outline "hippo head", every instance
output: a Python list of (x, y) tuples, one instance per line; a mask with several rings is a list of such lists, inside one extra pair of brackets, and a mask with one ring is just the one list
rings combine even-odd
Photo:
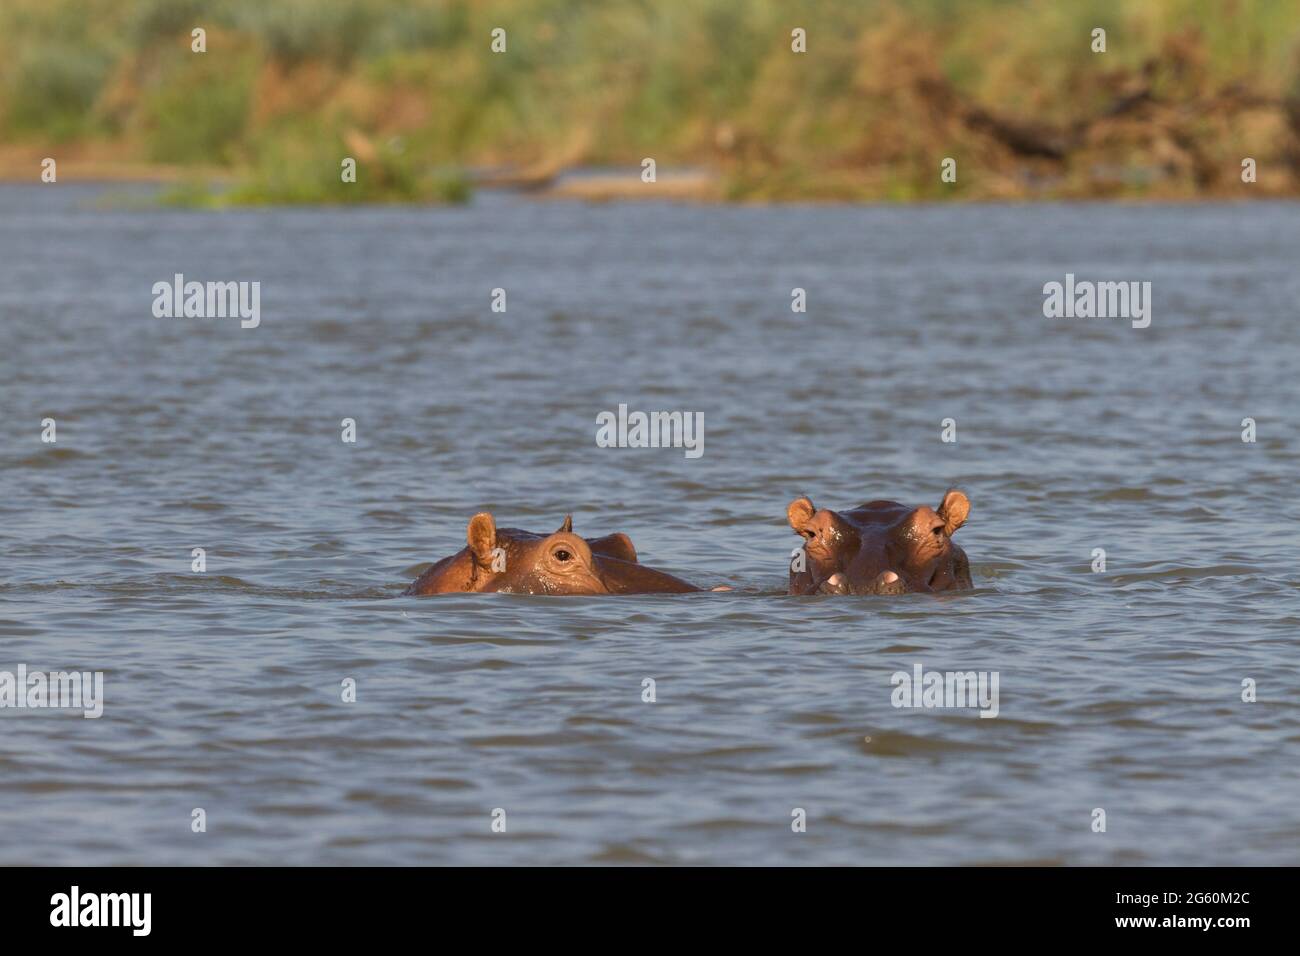
[(961, 491), (949, 490), (936, 509), (925, 506), (911, 508), (892, 501), (872, 501), (844, 513), (816, 508), (808, 497), (797, 498), (786, 509), (791, 528), (805, 540), (803, 562), (790, 568), (790, 594), (897, 594), (913, 592), (934, 592), (972, 587), (966, 553), (951, 540), (969, 514), (969, 501)]
[(406, 594), (423, 595), (459, 592), (492, 592), (567, 595), (583, 595), (629, 593), (672, 593), (696, 591), (695, 587), (671, 575), (640, 565), (630, 538), (621, 533), (588, 540), (572, 532), (572, 518), (567, 516), (559, 529), (549, 535), (509, 528), (498, 529), (491, 513), (483, 512), (474, 515), (467, 528), (467, 547), (427, 569), (407, 590)]

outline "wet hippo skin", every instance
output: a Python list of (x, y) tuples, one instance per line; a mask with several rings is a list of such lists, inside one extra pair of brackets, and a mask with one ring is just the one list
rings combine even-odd
[(572, 595), (672, 593), (694, 592), (702, 590), (676, 577), (641, 565), (629, 536), (619, 533), (589, 540), (573, 533), (571, 515), (553, 534), (542, 534), (511, 528), (498, 529), (490, 512), (480, 512), (469, 521), (466, 547), (456, 554), (438, 561), (409, 586), (405, 594), (421, 596), (448, 593), (483, 592)]
[(844, 512), (816, 508), (808, 497), (797, 498), (788, 506), (787, 515), (791, 528), (805, 540), (802, 568), (792, 561), (789, 578), (789, 594), (897, 594), (970, 589), (972, 584), (967, 556), (951, 537), (964, 524), (971, 508), (966, 495), (956, 489), (947, 491), (938, 507), (909, 507), (894, 501), (876, 500)]

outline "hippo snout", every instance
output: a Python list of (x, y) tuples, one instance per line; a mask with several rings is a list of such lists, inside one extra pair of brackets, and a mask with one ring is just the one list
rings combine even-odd
[(887, 570), (880, 573), (863, 587), (854, 590), (845, 574), (838, 571), (822, 582), (818, 589), (818, 593), (835, 595), (852, 594), (869, 595), (906, 593), (909, 589), (897, 573)]

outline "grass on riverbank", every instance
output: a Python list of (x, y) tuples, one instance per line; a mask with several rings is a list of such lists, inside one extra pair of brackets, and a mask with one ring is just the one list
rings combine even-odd
[[(222, 170), (236, 185), (217, 193), (184, 176), (171, 199), (200, 204), (463, 200), (472, 167), (558, 171), (576, 165), (616, 165), (635, 171), (648, 155), (663, 169), (701, 167), (716, 171), (727, 199), (911, 199), (1123, 195), (1185, 197), (1243, 194), (1240, 161), (1254, 157), (1262, 173), (1249, 194), (1300, 193), (1300, 8), (1291, 0), (926, 0), (844, 3), (840, 0), (611, 0), (275, 0), (6, 0), (0, 8), (0, 148)], [(808, 53), (791, 52), (791, 29), (806, 29)], [(207, 30), (207, 53), (191, 52), (191, 29)], [(940, 181), (940, 161), (956, 159), (957, 182)], [(1093, 28), (1107, 29), (1107, 52), (1091, 51)], [(357, 159), (357, 182), (342, 183), (341, 162)], [(492, 30), (506, 30), (506, 53), (491, 52)]]

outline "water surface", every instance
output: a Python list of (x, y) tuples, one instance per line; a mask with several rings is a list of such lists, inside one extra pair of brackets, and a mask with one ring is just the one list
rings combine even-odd
[[(1300, 760), (1296, 322), (1300, 221), (1295, 204), (1171, 206), (718, 207), (532, 202), (488, 194), (465, 208), (196, 212), (104, 207), (94, 187), (0, 187), (0, 456), (0, 668), (103, 670), (105, 715), (0, 710), (0, 863), (117, 864), (975, 864), (1292, 864), (1300, 862)], [(978, 590), (960, 598), (795, 599), (779, 594), (793, 546), (784, 506), (800, 493), (835, 508), (882, 496), (934, 505), (953, 483), (969, 492), (973, 514), (958, 536), (970, 556)], [(469, 515), (486, 507), (505, 525), (550, 531), (570, 512), (580, 533), (628, 532), (646, 562), (733, 593), (611, 599), (469, 596), (414, 600), (399, 592), (429, 562), (461, 547)], [(1065, 277), (1152, 281), (1153, 322), (1044, 319), (1042, 284)], [(893, 708), (890, 675), (915, 666), (1000, 673), (1000, 714)], [(262, 282), (262, 323), (153, 317), (151, 286), (173, 277)], [(618, 407), (705, 413), (705, 451), (596, 448), (596, 415)], [(57, 444), (39, 440), (44, 417), (57, 419)], [(808, 312), (791, 313), (794, 287), (807, 289)], [(207, 833), (190, 832), (193, 808), (207, 811)], [(192, 548), (207, 550), (207, 572), (191, 572)], [(1258, 422), (1258, 442), (1241, 442), (1244, 417)], [(342, 419), (357, 421), (356, 444), (340, 441)], [(791, 832), (793, 808), (807, 811), (807, 833)], [(507, 811), (507, 833), (491, 832), (493, 809)], [(1107, 573), (1092, 573), (1093, 549), (1106, 549)], [(507, 312), (490, 311), (494, 288), (506, 289)], [(1257, 681), (1258, 702), (1241, 701), (1243, 679)], [(1093, 808), (1107, 811), (1107, 832), (1091, 831)], [(956, 420), (957, 442), (940, 441), (943, 419)], [(343, 679), (357, 681), (357, 702), (341, 702)]]

